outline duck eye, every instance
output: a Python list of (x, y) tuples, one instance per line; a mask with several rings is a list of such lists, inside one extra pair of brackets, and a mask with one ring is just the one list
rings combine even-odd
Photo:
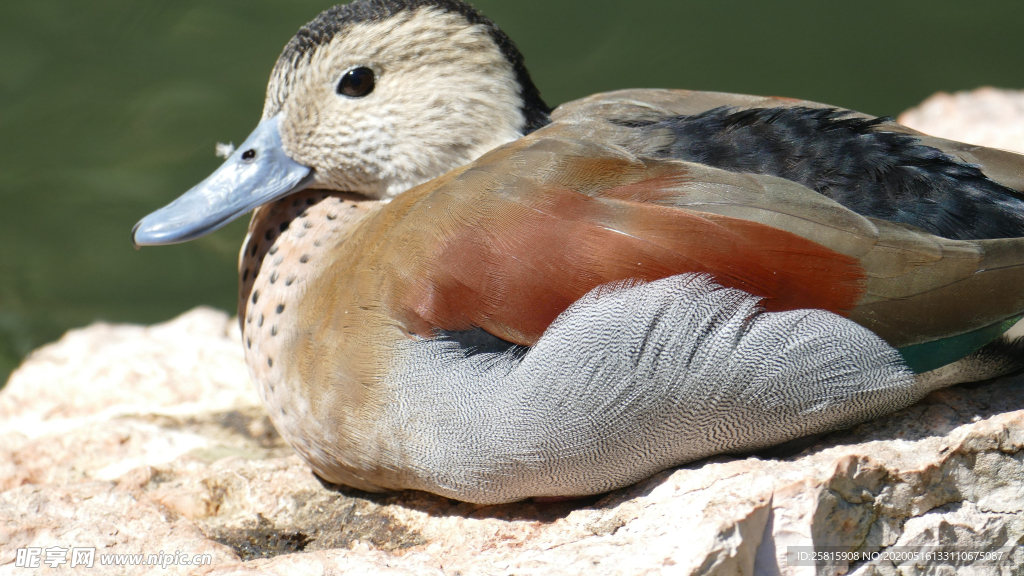
[(358, 67), (346, 72), (341, 79), (337, 88), (337, 93), (351, 97), (363, 97), (369, 94), (374, 89), (375, 83), (375, 79), (373, 71), (365, 67)]
[(243, 152), (241, 156), (242, 160), (247, 161), (251, 161), (255, 157), (256, 153), (254, 149), (250, 149)]

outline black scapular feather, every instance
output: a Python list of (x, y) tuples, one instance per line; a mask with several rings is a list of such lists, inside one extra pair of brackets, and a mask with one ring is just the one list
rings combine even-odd
[(740, 109), (722, 107), (694, 115), (677, 116), (658, 121), (632, 122), (628, 125), (645, 130), (671, 130), (675, 137), (658, 152), (659, 156), (705, 164), (730, 171), (778, 176), (806, 186), (865, 216), (908, 224), (950, 239), (986, 239), (1024, 236), (1024, 194), (988, 178), (981, 169), (924, 144), (916, 136), (884, 130), (891, 118), (863, 118), (844, 110), (832, 108), (791, 107)]

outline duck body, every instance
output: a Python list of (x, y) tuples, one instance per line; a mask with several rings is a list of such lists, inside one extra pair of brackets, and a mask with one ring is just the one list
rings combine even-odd
[[(420, 489), (472, 502), (495, 503), (531, 497), (592, 494), (627, 485), (665, 468), (723, 452), (749, 451), (859, 422), (908, 405), (936, 387), (996, 375), (1022, 366), (1015, 343), (1003, 335), (1024, 311), (1024, 159), (1014, 154), (932, 138), (886, 120), (799, 100), (676, 90), (624, 90), (565, 103), (548, 116), (514, 49), (489, 21), (457, 1), (381, 0), (358, 2), (323, 13), (288, 45), (272, 77), (263, 123), (221, 170), (180, 200), (139, 223), (134, 236), (140, 245), (180, 241), (215, 228), (226, 216), (193, 214), (213, 196), (236, 198), (227, 213), (256, 207), (241, 255), (239, 313), (248, 364), (276, 427), (322, 478), (368, 490)], [(515, 104), (496, 114), (470, 109), (488, 120), (461, 146), (429, 143), (459, 133), (466, 118), (452, 120), (447, 131), (413, 127), (429, 151), (419, 157), (398, 145), (403, 111), (392, 102), (419, 102), (401, 89), (402, 68), (421, 70), (414, 39), (446, 37), (471, 64), (498, 77), (497, 83), (465, 80)], [(433, 101), (434, 108), (494, 106), (468, 97), (465, 102)], [(336, 96), (353, 123), (331, 116)], [(374, 95), (389, 89), (402, 96), (374, 103)], [(245, 194), (223, 194), (231, 182)]]

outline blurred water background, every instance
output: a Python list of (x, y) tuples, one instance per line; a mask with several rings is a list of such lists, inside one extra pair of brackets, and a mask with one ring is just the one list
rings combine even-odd
[[(168, 319), (201, 303), (232, 311), (236, 295), (236, 256), (246, 225), (246, 217), (204, 239), (178, 246), (133, 250), (129, 234), (134, 223), (205, 177), (220, 163), (214, 155), (215, 141), (240, 143), (259, 120), (266, 80), (279, 51), (298, 28), (332, 3), (312, 0), (37, 0), (0, 3), (0, 278), (0, 383), (29, 351), (60, 336), (64, 330), (97, 320), (149, 323)], [(1024, 4), (1018, 0), (957, 1), (943, 0), (866, 1), (848, 3), (796, 0), (766, 2), (663, 0), (479, 0), (476, 5), (515, 38), (544, 97), (552, 105), (599, 91), (630, 87), (671, 87), (799, 97), (843, 106), (878, 115), (895, 115), (936, 91), (953, 91), (983, 86), (1024, 87), (1024, 51), (1020, 38)]]

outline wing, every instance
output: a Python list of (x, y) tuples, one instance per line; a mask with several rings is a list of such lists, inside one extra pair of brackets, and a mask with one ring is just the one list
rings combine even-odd
[(479, 327), (505, 340), (531, 346), (562, 311), (597, 285), (627, 279), (650, 281), (682, 273), (707, 273), (723, 285), (762, 297), (768, 311), (821, 308), (849, 316), (898, 348), (938, 341), (999, 325), (1024, 311), (1024, 291), (999, 289), (1024, 280), (1024, 240), (949, 240), (903, 225), (865, 217), (804, 186), (775, 176), (743, 174), (682, 161), (643, 158), (625, 150), (571, 137), (571, 130), (554, 126), (492, 152), (472, 164), (408, 192), (391, 202), (366, 228), (366, 244), (382, 272), (375, 288), (389, 314), (414, 334)]
[(847, 315), (862, 297), (864, 276), (856, 260), (785, 230), (744, 219), (635, 200), (636, 191), (678, 186), (687, 179), (686, 171), (661, 162), (649, 166), (628, 155), (613, 155), (582, 142), (541, 139), (501, 149), (453, 176), (421, 186), (393, 201), (374, 225), (390, 231), (390, 237), (380, 234), (377, 259), (388, 262), (381, 292), (390, 310), (413, 333), (428, 334), (435, 328), (458, 330), (478, 326), (505, 340), (531, 346), (562, 311), (596, 286), (624, 279), (648, 281), (688, 272), (709, 273), (720, 283), (764, 298), (767, 310), (820, 308)]
[[(643, 108), (649, 111), (648, 118), (661, 118), (679, 115), (694, 115), (725, 106), (740, 109), (786, 107), (833, 108), (830, 106), (810, 101), (783, 97), (771, 97), (714, 92), (683, 90), (649, 89), (627, 89), (597, 94), (563, 104), (554, 110), (551, 116), (553, 122), (576, 122), (596, 117), (636, 117)], [(867, 119), (871, 116), (854, 113)]]
[[(379, 453), (402, 459), (388, 468), (414, 471), (388, 488), (417, 488), (473, 502), (495, 503), (533, 496), (577, 495), (607, 491), (634, 482), (664, 468), (716, 454), (755, 450), (806, 435), (840, 428), (904, 407), (930, 391), (929, 383), (915, 381), (895, 350), (856, 323), (818, 310), (765, 314), (750, 295), (715, 286), (705, 278), (683, 275), (638, 286), (602, 287), (572, 305), (523, 358), (466, 356), (457, 347), (442, 341), (406, 341), (399, 349), (382, 389), (398, 391), (377, 428), (402, 431), (400, 446)], [(335, 481), (352, 478), (336, 468), (317, 472)]]
[(908, 224), (940, 236), (957, 239), (986, 239), (1024, 236), (1024, 158), (1013, 154), (926, 136), (891, 121), (805, 101), (700, 92), (647, 90), (609, 93), (574, 102), (559, 109), (555, 115), (560, 123), (584, 126), (593, 133), (609, 139), (642, 156), (689, 161), (740, 173), (773, 175), (797, 182), (830, 198), (864, 216)]

